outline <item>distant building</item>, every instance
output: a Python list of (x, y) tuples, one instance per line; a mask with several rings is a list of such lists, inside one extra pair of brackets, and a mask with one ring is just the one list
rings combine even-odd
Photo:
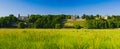
[(104, 19), (108, 19), (108, 15), (106, 15), (102, 17)]
[(77, 18), (76, 14), (74, 17), (72, 14), (71, 18), (72, 20), (76, 20)]
[(99, 20), (101, 18), (99, 17), (95, 17), (96, 20)]
[(20, 15), (19, 13), (18, 18), (19, 20), (24, 21), (28, 19), (29, 15), (27, 16), (20, 16)]

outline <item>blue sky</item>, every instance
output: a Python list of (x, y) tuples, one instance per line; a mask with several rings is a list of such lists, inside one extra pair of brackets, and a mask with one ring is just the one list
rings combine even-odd
[(0, 16), (5, 16), (11, 14), (17, 15), (18, 14), (24, 15), (33, 14), (43, 14), (41, 15), (48, 14), (67, 14), (74, 15), (78, 15), (82, 16), (80, 15), (85, 14), (91, 15), (89, 14), (97, 15), (95, 14), (106, 15), (120, 15), (120, 8), (119, 4), (120, 6), (120, 1), (118, 0), (0, 0)]

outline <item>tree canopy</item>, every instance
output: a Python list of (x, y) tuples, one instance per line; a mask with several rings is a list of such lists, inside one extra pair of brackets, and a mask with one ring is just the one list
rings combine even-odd
[[(33, 14), (29, 16), (27, 20), (22, 21), (18, 20), (20, 19), (18, 18), (12, 14), (11, 14), (8, 16), (0, 17), (0, 28), (58, 28), (56, 29), (61, 28), (65, 27), (64, 26), (64, 24), (66, 20), (71, 18), (71, 15), (63, 15), (65, 14), (57, 15), (40, 15), (36, 14), (38, 15)], [(85, 28), (83, 27), (90, 29), (100, 29), (115, 28), (120, 28), (120, 15), (117, 15), (107, 16), (107, 19), (105, 19), (100, 15), (99, 14), (95, 15), (90, 15), (82, 14), (84, 15), (80, 17), (83, 19), (85, 19), (85, 22), (87, 23), (83, 24), (87, 26), (84, 26), (78, 25), (72, 26), (77, 29), (81, 28)], [(79, 19), (79, 16), (75, 17), (78, 19)], [(78, 23), (80, 23), (79, 21)]]

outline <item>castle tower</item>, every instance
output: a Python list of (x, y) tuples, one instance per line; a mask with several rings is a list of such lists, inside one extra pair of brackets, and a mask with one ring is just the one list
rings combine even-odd
[(20, 14), (18, 14), (18, 19), (20, 16)]

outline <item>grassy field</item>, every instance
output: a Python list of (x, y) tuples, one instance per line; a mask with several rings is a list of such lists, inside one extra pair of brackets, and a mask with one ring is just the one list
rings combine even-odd
[(0, 49), (120, 49), (120, 29), (106, 29), (108, 30), (103, 29), (99, 30), (100, 29), (94, 30), (96, 29), (80, 29), (82, 30), (78, 29), (80, 30), (74, 29), (0, 29)]

